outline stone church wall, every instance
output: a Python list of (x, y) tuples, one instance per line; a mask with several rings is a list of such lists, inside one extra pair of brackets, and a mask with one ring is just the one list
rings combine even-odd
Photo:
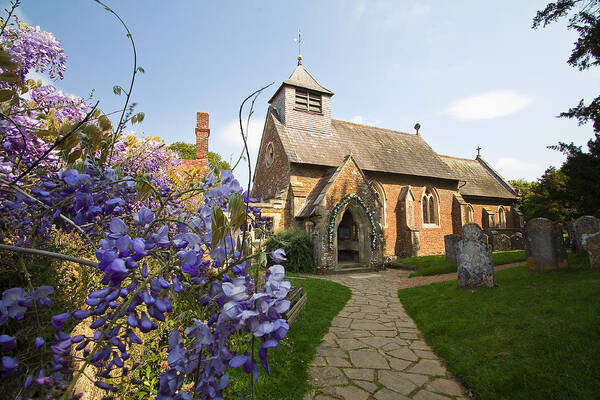
[[(279, 194), (282, 190), (286, 189), (289, 183), (289, 170), (290, 168), (287, 156), (271, 119), (272, 117), (268, 115), (264, 130), (256, 166), (255, 169), (256, 173), (253, 184), (252, 195), (262, 201), (273, 198)], [(266, 158), (266, 149), (269, 143), (273, 143), (274, 153), (273, 163), (267, 167)]]

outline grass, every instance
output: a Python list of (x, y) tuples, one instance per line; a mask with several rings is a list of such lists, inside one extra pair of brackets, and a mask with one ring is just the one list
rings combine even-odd
[(585, 257), (569, 255), (570, 271), (562, 272), (536, 273), (521, 267), (496, 272), (497, 289), (458, 289), (455, 281), (440, 283), (398, 291), (399, 297), (407, 311), (415, 321), (428, 343), (446, 363), (451, 373), (461, 379), (479, 399), (597, 399), (600, 392), (600, 284), (600, 270), (590, 270)]
[[(336, 283), (319, 279), (307, 278), (304, 282), (304, 289), (308, 296), (305, 308), (291, 327), (287, 337), (277, 350), (269, 350), (269, 360), (272, 374), (268, 377), (261, 368), (261, 374), (255, 386), (256, 399), (300, 400), (312, 389), (309, 383), (308, 367), (323, 337), (328, 331), (332, 319), (339, 313), (351, 296), (351, 291), (346, 287)], [(237, 370), (231, 375), (230, 392), (224, 397), (229, 398), (238, 398), (242, 395), (250, 392), (249, 385), (249, 376)], [(298, 280), (291, 280), (295, 285)]]
[[(416, 270), (408, 276), (410, 277), (421, 276), (439, 275), (458, 271), (456, 263), (450, 263), (445, 260), (445, 255), (434, 255), (430, 256), (425, 256), (405, 258), (400, 258), (392, 264), (404, 268)], [(524, 250), (513, 250), (509, 251), (498, 251), (492, 253), (494, 265), (500, 265), (523, 261), (526, 259)]]

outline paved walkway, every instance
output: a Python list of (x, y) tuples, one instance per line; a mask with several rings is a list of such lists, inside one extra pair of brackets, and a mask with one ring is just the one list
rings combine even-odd
[[(388, 270), (383, 272), (328, 276), (324, 278), (343, 284), (352, 289), (352, 296), (342, 311), (333, 320), (329, 331), (325, 336), (310, 367), (310, 379), (316, 390), (306, 396), (306, 400), (329, 400), (333, 399), (356, 400), (400, 400), (404, 399), (431, 400), (466, 399), (468, 395), (464, 388), (448, 374), (445, 367), (422, 338), (412, 319), (406, 313), (397, 296), (397, 289), (423, 285), (435, 282), (456, 279), (456, 273), (428, 277), (408, 278), (410, 271), (398, 270)], [(516, 263), (495, 268), (502, 269), (524, 264)]]

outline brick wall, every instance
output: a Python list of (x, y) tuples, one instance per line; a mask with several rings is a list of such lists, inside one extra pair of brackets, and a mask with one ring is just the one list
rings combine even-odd
[[(264, 129), (256, 165), (255, 172), (252, 195), (262, 201), (273, 198), (288, 187), (289, 183), (289, 171), (290, 167), (288, 159), (275, 127), (271, 119), (272, 117), (268, 113)], [(267, 167), (266, 156), (266, 150), (269, 143), (273, 143), (274, 155), (273, 163)]]

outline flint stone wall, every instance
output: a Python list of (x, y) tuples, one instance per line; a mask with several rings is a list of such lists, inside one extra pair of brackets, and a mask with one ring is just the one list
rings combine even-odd
[(546, 218), (534, 218), (527, 222), (524, 229), (525, 235), (525, 247), (527, 260), (527, 264), (530, 270), (543, 271), (561, 269), (567, 269), (568, 265), (567, 260), (567, 255), (560, 226), (554, 222)]
[(457, 246), (462, 237), (456, 234), (452, 234), (444, 236), (445, 250), (445, 258), (447, 262), (457, 263), (456, 251)]
[(591, 268), (596, 268), (600, 269), (600, 232), (592, 234), (586, 234), (582, 235), (582, 245), (586, 250), (588, 254)]
[(571, 230), (573, 236), (570, 236), (571, 248), (575, 253), (586, 253), (586, 249), (583, 245), (582, 236), (586, 234), (592, 234), (600, 232), (600, 219), (593, 216), (583, 216), (577, 219), (573, 224)]
[(463, 239), (458, 242), (457, 249), (457, 260), (458, 282), (459, 287), (467, 288), (472, 287), (487, 287), (491, 288), (495, 286), (491, 246), (487, 242), (487, 238), (482, 229), (476, 223), (466, 223), (462, 229)]

